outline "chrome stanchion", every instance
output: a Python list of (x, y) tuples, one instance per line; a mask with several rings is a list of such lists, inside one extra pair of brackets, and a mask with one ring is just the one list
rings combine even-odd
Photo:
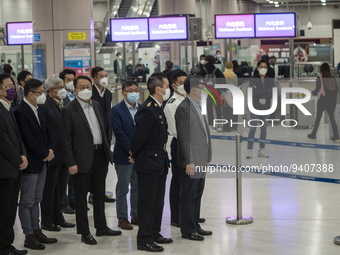
[(231, 224), (238, 225), (242, 225), (249, 224), (253, 222), (253, 218), (251, 217), (243, 217), (242, 214), (242, 182), (241, 161), (241, 136), (240, 134), (236, 134), (236, 184), (237, 204), (237, 216), (235, 217), (230, 217), (226, 218), (226, 223)]

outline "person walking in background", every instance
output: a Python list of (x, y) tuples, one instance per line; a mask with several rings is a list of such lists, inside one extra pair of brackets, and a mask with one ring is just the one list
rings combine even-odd
[(317, 95), (318, 99), (317, 104), (317, 111), (316, 118), (312, 132), (312, 133), (308, 134), (307, 137), (314, 140), (316, 139), (316, 134), (319, 127), (320, 122), (322, 115), (325, 110), (328, 114), (332, 129), (334, 135), (330, 139), (334, 142), (340, 142), (339, 137), (338, 128), (335, 119), (334, 115), (337, 99), (337, 95), (338, 89), (336, 81), (334, 77), (331, 73), (329, 63), (323, 63), (320, 68), (320, 74), (317, 79), (316, 85), (316, 89), (312, 93), (313, 95)]
[[(230, 95), (228, 91), (224, 91), (224, 95), (223, 96), (224, 100), (223, 113), (223, 117), (229, 121), (226, 125), (226, 131), (232, 131), (236, 130), (236, 126), (231, 126), (231, 119), (233, 123), (237, 122), (237, 115), (233, 115), (233, 110), (232, 105), (230, 101)], [(224, 75), (226, 79), (227, 84), (231, 85), (238, 86), (238, 78), (236, 74), (234, 73), (233, 68), (233, 63), (229, 60), (225, 65)]]

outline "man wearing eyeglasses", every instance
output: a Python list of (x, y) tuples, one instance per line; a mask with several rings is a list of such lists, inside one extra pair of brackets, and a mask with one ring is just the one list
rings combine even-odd
[(25, 82), (24, 91), (24, 98), (14, 112), (21, 136), (27, 151), (29, 165), (22, 175), (20, 199), (19, 204), (19, 216), (22, 228), (25, 235), (25, 239), (24, 246), (31, 249), (38, 250), (42, 250), (46, 248), (43, 244), (48, 244), (57, 242), (56, 238), (48, 238), (42, 233), (39, 222), (40, 214), (40, 210), (39, 205), (42, 200), (47, 168), (49, 163), (54, 157), (54, 148), (49, 131), (46, 124), (45, 112), (40, 105), (45, 103), (46, 97), (44, 93), (43, 85), (41, 81), (36, 79), (31, 79)]
[(108, 170), (108, 163), (112, 161), (107, 134), (107, 123), (103, 111), (98, 102), (91, 100), (92, 94), (92, 84), (91, 79), (86, 76), (78, 76), (74, 81), (74, 92), (77, 98), (69, 103), (62, 111), (61, 115), (62, 137), (62, 142), (65, 153), (65, 161), (74, 183), (77, 233), (81, 235), (81, 241), (89, 245), (95, 245), (98, 243), (91, 234), (89, 228), (89, 224), (87, 214), (87, 195), (90, 191), (93, 195), (94, 225), (96, 229), (96, 236), (113, 236), (120, 235), (122, 231), (117, 231), (110, 229), (107, 225), (106, 221), (104, 200), (105, 182)]
[(14, 240), (14, 231), (13, 226), (15, 222), (17, 207), (18, 196), (19, 192), (21, 175), (20, 172), (25, 170), (28, 164), (26, 150), (23, 143), (11, 107), (11, 102), (15, 99), (16, 93), (13, 82), (9, 74), (0, 74), (0, 156), (1, 165), (0, 170), (0, 203), (2, 207), (0, 211), (0, 254), (5, 254), (22, 255), (27, 253), (27, 250), (18, 250), (12, 245)]
[[(120, 103), (114, 106), (111, 110), (110, 123), (116, 138), (113, 155), (117, 176), (118, 178), (116, 188), (116, 194), (117, 202), (116, 206), (118, 222), (118, 227), (127, 230), (132, 230), (134, 225), (138, 225), (137, 214), (137, 175), (133, 168), (133, 164), (129, 162), (129, 153), (131, 145), (131, 140), (135, 132), (135, 126), (134, 117), (140, 105), (138, 104), (139, 94), (138, 84), (134, 81), (126, 81), (122, 83), (122, 94), (124, 98)], [(126, 198), (129, 191), (129, 184), (131, 185), (130, 196), (130, 207), (131, 223), (128, 219), (128, 211), (127, 200)]]

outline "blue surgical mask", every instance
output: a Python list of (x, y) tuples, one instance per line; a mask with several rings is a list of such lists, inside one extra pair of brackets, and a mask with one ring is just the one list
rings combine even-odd
[(132, 93), (128, 93), (127, 96), (127, 100), (132, 103), (136, 103), (138, 101), (139, 97), (139, 93), (134, 92)]

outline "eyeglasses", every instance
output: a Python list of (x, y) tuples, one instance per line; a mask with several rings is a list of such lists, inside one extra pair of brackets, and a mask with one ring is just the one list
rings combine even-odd
[(9, 85), (5, 87), (0, 88), (2, 90), (8, 90), (13, 88), (14, 87), (13, 83), (12, 85)]

